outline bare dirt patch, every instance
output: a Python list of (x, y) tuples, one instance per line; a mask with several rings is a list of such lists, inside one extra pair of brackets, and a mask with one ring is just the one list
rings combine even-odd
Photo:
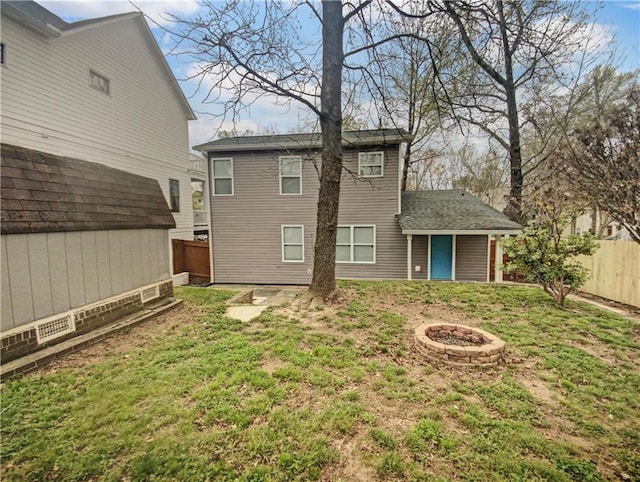
[(169, 312), (147, 320), (125, 331), (117, 333), (97, 343), (66, 355), (53, 361), (42, 369), (40, 373), (53, 373), (61, 369), (70, 368), (86, 367), (104, 360), (108, 357), (115, 354), (124, 353), (149, 346), (157, 339), (170, 333), (192, 322), (202, 314), (202, 310), (193, 306), (182, 305)]

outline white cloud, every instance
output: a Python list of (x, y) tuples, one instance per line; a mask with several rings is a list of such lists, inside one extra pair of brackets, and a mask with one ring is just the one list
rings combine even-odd
[(620, 2), (620, 4), (619, 5), (624, 8), (634, 10), (640, 10), (640, 2), (636, 2), (632, 2), (631, 3), (627, 2)]
[(104, 0), (100, 1), (92, 0), (42, 0), (38, 2), (46, 8), (65, 20), (71, 22), (85, 19), (94, 18), (135, 11), (139, 9), (153, 21), (149, 24), (153, 29), (156, 25), (167, 26), (167, 12), (179, 15), (190, 15), (200, 8), (196, 0), (176, 0), (166, 1), (144, 0), (134, 0), (130, 2), (121, 0)]

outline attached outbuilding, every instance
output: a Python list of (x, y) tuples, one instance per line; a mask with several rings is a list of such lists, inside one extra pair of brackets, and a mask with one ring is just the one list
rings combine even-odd
[[(520, 232), (521, 226), (511, 220), (502, 213), (463, 190), (434, 190), (430, 191), (407, 191), (402, 193), (402, 205), (401, 214), (397, 216), (402, 233), (407, 238), (407, 279), (474, 281), (489, 281), (491, 277), (490, 268), (490, 258), (491, 238), (495, 238), (496, 252), (501, 253), (500, 242), (502, 235), (514, 235)], [(494, 279), (500, 280), (500, 272)], [(502, 257), (498, 253), (497, 260)], [(499, 271), (499, 262), (496, 269)]]
[(168, 252), (168, 230), (176, 226), (158, 181), (95, 163), (2, 144), (1, 262), (1, 358), (5, 362), (109, 323), (140, 309), (147, 303), (172, 296), (173, 290)]

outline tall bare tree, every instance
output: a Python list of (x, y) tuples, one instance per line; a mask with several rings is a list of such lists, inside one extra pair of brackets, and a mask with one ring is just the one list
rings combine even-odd
[(403, 169), (401, 181), (401, 190), (420, 187), (415, 181), (435, 166), (434, 161), (442, 144), (436, 138), (445, 128), (437, 101), (437, 91), (439, 86), (438, 70), (446, 68), (457, 60), (453, 57), (460, 49), (450, 48), (450, 44), (457, 42), (457, 33), (436, 16), (423, 17), (419, 16), (399, 15), (394, 20), (387, 23), (398, 37), (397, 41), (378, 52), (372, 52), (372, 57), (380, 63), (382, 74), (385, 78), (383, 85), (385, 93), (382, 99), (382, 110), (390, 123), (407, 129), (411, 136), (407, 141), (403, 157)]
[[(457, 1), (434, 0), (424, 3), (422, 16), (426, 17), (438, 13), (449, 19), (458, 31), (465, 60), (452, 69), (438, 71), (447, 93), (445, 99), (456, 119), (483, 131), (507, 151), (510, 165), (510, 195), (506, 213), (513, 219), (522, 221), (523, 162), (521, 138), (521, 130), (530, 120), (521, 116), (520, 107), (545, 93), (545, 87), (554, 84), (564, 76), (571, 75), (566, 68), (580, 50), (585, 34), (585, 23), (589, 17), (585, 6), (580, 1), (538, 0), (504, 1), (500, 0), (463, 0)], [(405, 15), (412, 15), (408, 8), (398, 9)]]
[(569, 142), (559, 158), (563, 160), (562, 169), (568, 181), (573, 184), (576, 192), (596, 203), (598, 207), (608, 213), (628, 230), (634, 240), (640, 244), (640, 85), (629, 91), (624, 103), (608, 110), (604, 115), (574, 131), (569, 138)]
[[(335, 290), (335, 255), (342, 158), (343, 89), (349, 93), (348, 101), (359, 86), (367, 86), (367, 80), (376, 81), (374, 73), (362, 60), (367, 52), (399, 37), (392, 34), (386, 37), (377, 36), (370, 27), (375, 22), (364, 14), (374, 0), (361, 0), (356, 3), (324, 0), (320, 6), (314, 1), (288, 2), (265, 2), (246, 0), (229, 0), (223, 4), (203, 1), (204, 12), (192, 18), (172, 16), (175, 28), (170, 32), (177, 41), (174, 49), (198, 63), (191, 76), (205, 93), (204, 101), (221, 108), (220, 115), (235, 119), (265, 93), (274, 96), (281, 103), (297, 102), (316, 115), (320, 125), (322, 140), (322, 161), (317, 212), (317, 226), (313, 272), (309, 294), (326, 298)], [(359, 76), (360, 83), (353, 81), (346, 90), (343, 79), (346, 71), (352, 80)], [(315, 23), (321, 31), (321, 41), (311, 26)], [(345, 37), (349, 49), (345, 52)], [(380, 91), (379, 85), (372, 89)]]
[(456, 189), (464, 189), (473, 194), (494, 207), (502, 204), (505, 193), (504, 191), (507, 186), (508, 170), (508, 165), (504, 156), (491, 144), (486, 151), (480, 152), (470, 142), (466, 142), (461, 147), (450, 154), (451, 186)]

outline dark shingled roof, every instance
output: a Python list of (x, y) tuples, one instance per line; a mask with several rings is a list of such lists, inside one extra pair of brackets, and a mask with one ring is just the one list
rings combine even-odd
[[(321, 133), (300, 133), (298, 134), (291, 134), (260, 136), (244, 136), (223, 138), (207, 143), (195, 146), (194, 150), (218, 152), (293, 149), (305, 149), (321, 147)], [(404, 129), (398, 128), (383, 129), (352, 131), (346, 131), (342, 133), (344, 147), (372, 145), (393, 145), (405, 142), (413, 137)]]
[(489, 232), (504, 231), (511, 231), (515, 232), (521, 229), (520, 225), (512, 221), (505, 215), (463, 190), (434, 190), (430, 191), (407, 191), (402, 193), (401, 213), (398, 217), (398, 221), (403, 232), (420, 231), (485, 231)]
[(32, 21), (40, 22), (44, 25), (51, 25), (61, 31), (71, 30), (78, 27), (94, 23), (97, 23), (116, 18), (128, 16), (139, 13), (134, 11), (126, 13), (117, 14), (96, 18), (88, 19), (72, 22), (68, 22), (56, 15), (39, 4), (32, 0), (2, 0), (2, 6), (6, 9), (10, 8), (9, 15), (14, 16), (21, 16), (23, 20), (29, 19)]
[(157, 181), (95, 163), (63, 157), (19, 147), (2, 144), (1, 189), (1, 217), (0, 232), (4, 234), (150, 228), (167, 229), (175, 227), (175, 222)]

